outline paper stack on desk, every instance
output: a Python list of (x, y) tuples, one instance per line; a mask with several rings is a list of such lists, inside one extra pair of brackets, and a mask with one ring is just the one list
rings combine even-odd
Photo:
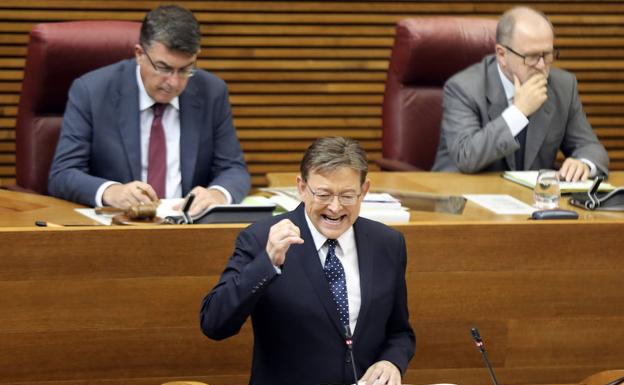
[[(400, 201), (387, 193), (369, 193), (364, 198), (361, 207), (360, 216), (381, 222), (388, 223), (408, 223), (410, 214), (408, 208), (402, 206)], [(262, 188), (259, 190), (272, 194), (269, 199), (280, 207), (285, 211), (292, 211), (299, 205), (300, 201), (296, 187), (280, 187), (278, 188)]]

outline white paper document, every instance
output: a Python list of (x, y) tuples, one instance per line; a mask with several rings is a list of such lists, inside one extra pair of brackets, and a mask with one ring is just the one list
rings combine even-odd
[(529, 215), (536, 211), (537, 209), (509, 195), (499, 194), (465, 194), (464, 197), (469, 200), (499, 215)]

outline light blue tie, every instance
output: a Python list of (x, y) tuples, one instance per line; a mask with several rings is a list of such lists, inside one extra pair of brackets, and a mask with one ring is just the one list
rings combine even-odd
[(335, 239), (327, 239), (328, 250), (325, 262), (324, 271), (327, 279), (336, 305), (341, 323), (345, 326), (349, 326), (349, 309), (345, 274), (344, 269), (340, 261), (336, 255), (335, 250), (338, 243)]

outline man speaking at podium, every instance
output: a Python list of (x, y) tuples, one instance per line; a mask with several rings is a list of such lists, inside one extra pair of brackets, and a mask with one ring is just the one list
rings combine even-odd
[(403, 234), (380, 223), (359, 217), (361, 203), (370, 186), (366, 154), (356, 141), (338, 137), (317, 139), (305, 152), (297, 179), (297, 189), (302, 202), (294, 211), (253, 224), (239, 234), (234, 251), (218, 283), (203, 301), (200, 316), (202, 330), (208, 337), (218, 340), (237, 334), (250, 315), (255, 337), (250, 385), (292, 385), (353, 384), (357, 379), (369, 385), (380, 384), (399, 385), (415, 347), (415, 337), (409, 322), (405, 276), (406, 262), (406, 248)]

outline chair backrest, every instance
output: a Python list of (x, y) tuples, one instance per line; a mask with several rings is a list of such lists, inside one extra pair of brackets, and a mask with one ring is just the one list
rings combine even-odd
[(430, 170), (433, 165), (439, 140), (442, 109), (442, 87), (448, 78), (472, 64), (478, 62), (487, 54), (494, 53), (496, 20), (479, 18), (441, 17), (407, 18), (398, 22), (386, 82), (382, 113), (382, 123), (383, 129), (382, 150), (384, 158), (409, 164), (424, 170)]
[(95, 69), (134, 55), (134, 47), (139, 41), (140, 23), (120, 21), (79, 21), (75, 22), (45, 23), (34, 25), (30, 35), (18, 112), (16, 130), (16, 180), (18, 186), (43, 194), (47, 193), (47, 183), (48, 175), (58, 139), (69, 88), (73, 80), (85, 73)]

